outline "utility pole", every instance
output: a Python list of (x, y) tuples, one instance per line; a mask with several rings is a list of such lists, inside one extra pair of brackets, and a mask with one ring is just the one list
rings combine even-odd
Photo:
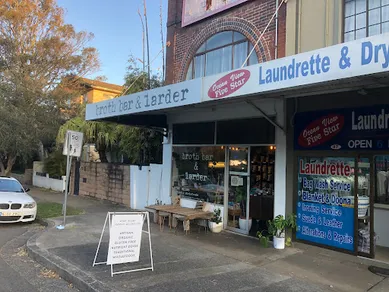
[(150, 71), (150, 49), (149, 44), (148, 27), (147, 9), (146, 6), (146, 0), (143, 0), (144, 6), (144, 11), (145, 23), (146, 33), (147, 51), (147, 59), (148, 73), (147, 71), (148, 77), (148, 89), (151, 89)]
[(142, 51), (143, 55), (142, 59), (143, 67), (143, 72), (147, 71), (146, 70), (145, 49), (145, 29), (144, 22), (142, 16), (140, 12), (140, 10), (138, 7), (138, 15), (139, 15), (142, 27)]
[(162, 0), (160, 0), (160, 28), (162, 51), (162, 81), (164, 86), (165, 80), (165, 47), (163, 31), (163, 13), (162, 9), (163, 5), (162, 4)]

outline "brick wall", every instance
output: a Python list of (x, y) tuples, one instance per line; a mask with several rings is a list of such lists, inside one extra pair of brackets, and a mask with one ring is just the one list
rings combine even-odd
[[(193, 56), (202, 43), (210, 37), (215, 34), (222, 31), (231, 30), (237, 31), (243, 34), (254, 44), (258, 39), (276, 10), (276, 1), (272, 0), (253, 0), (225, 11), (183, 28), (181, 26), (183, 0), (169, 0), (168, 5), (167, 40), (171, 44), (167, 49), (166, 61), (167, 65), (166, 84), (176, 83), (184, 80), (186, 75), (187, 69)], [(256, 53), (260, 62), (268, 61), (275, 58), (275, 20), (273, 20), (256, 49)], [(279, 12), (278, 25), (279, 40), (277, 50), (279, 58), (285, 56), (286, 26), (286, 8), (284, 4)]]
[[(80, 171), (80, 183), (79, 196), (88, 196), (103, 200), (107, 200), (128, 206), (130, 206), (130, 165), (121, 165), (106, 163), (85, 162), (81, 162)], [(71, 190), (72, 191), (74, 184), (74, 171), (72, 171)]]

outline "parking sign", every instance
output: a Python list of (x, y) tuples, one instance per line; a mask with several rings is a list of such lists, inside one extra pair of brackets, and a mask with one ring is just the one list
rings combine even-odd
[(63, 150), (63, 155), (68, 155), (74, 157), (80, 157), (81, 155), (83, 143), (83, 133), (68, 130), (67, 132)]

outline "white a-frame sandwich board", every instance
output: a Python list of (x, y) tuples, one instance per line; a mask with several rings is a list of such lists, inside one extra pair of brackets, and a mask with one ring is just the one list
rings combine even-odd
[[(105, 264), (111, 266), (111, 276), (118, 274), (149, 270), (154, 271), (153, 257), (152, 252), (151, 238), (149, 214), (148, 212), (108, 212), (105, 221), (100, 238), (94, 259), (93, 266)], [(137, 262), (139, 261), (141, 245), (142, 233), (148, 234), (150, 258), (150, 266), (142, 268), (130, 270), (114, 272), (114, 265), (128, 263)], [(107, 259), (105, 262), (96, 262), (100, 249), (103, 236), (108, 223), (109, 237), (109, 243)], [(145, 219), (147, 222), (147, 230), (143, 230), (143, 226)]]

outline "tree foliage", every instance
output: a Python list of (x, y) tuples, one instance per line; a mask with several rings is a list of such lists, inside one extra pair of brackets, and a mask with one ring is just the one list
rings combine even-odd
[[(119, 146), (120, 150), (130, 159), (131, 163), (138, 164), (145, 164), (161, 162), (162, 156), (162, 134), (154, 130), (136, 127), (125, 127), (121, 135)], [(148, 74), (137, 67), (135, 58), (131, 56), (129, 59), (129, 65), (127, 68), (127, 73), (125, 79), (125, 86), (128, 88), (125, 94), (130, 94), (146, 90), (148, 89)], [(152, 74), (150, 77), (150, 89), (161, 87), (163, 82), (160, 76), (156, 74)]]
[(84, 133), (84, 143), (91, 143), (95, 144), (95, 147), (99, 154), (101, 162), (107, 162), (106, 153), (110, 151), (115, 150), (115, 146), (119, 143), (118, 139), (120, 135), (123, 130), (123, 126), (119, 126), (115, 124), (102, 122), (88, 121), (85, 120), (85, 106), (78, 116), (69, 120), (64, 124), (60, 127), (57, 136), (57, 145), (61, 145), (64, 143), (67, 131), (71, 130)]
[[(95, 149), (99, 152), (101, 162), (107, 162), (106, 153), (110, 151), (117, 152), (123, 155), (129, 159), (132, 164), (147, 164), (160, 162), (162, 158), (162, 136), (159, 132), (149, 129), (133, 127), (105, 122), (85, 121), (85, 108), (76, 118), (71, 119), (61, 126), (57, 136), (57, 141), (58, 145), (63, 144), (67, 130), (79, 131), (84, 133), (84, 139), (85, 143), (91, 143), (95, 144)], [(130, 94), (146, 90), (148, 86), (147, 78), (147, 74), (137, 67), (135, 59), (131, 56), (127, 70), (125, 86), (128, 89), (123, 93)], [(158, 75), (152, 75), (151, 80), (151, 84), (152, 88), (160, 87), (162, 83)]]
[(64, 10), (58, 6), (54, 0), (1, 0), (0, 5), (0, 149), (0, 171), (4, 174), (9, 174), (16, 158), (26, 159), (32, 155), (40, 143), (50, 140), (55, 136), (67, 105), (67, 101), (77, 89), (77, 79), (66, 77), (83, 76), (96, 70), (99, 65), (96, 49), (87, 46), (93, 35), (83, 32), (76, 32), (72, 25), (64, 23)]
[(46, 172), (53, 178), (60, 178), (66, 174), (66, 156), (64, 156), (61, 149), (58, 149), (49, 154), (49, 156), (45, 159), (44, 164), (45, 172)]

